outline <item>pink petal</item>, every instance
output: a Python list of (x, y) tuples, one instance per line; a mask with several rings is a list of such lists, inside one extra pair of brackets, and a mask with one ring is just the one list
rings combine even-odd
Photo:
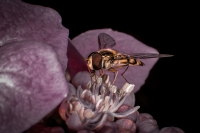
[(184, 131), (179, 128), (175, 127), (165, 127), (161, 129), (159, 133), (184, 133)]
[(130, 130), (131, 129), (120, 128), (119, 127), (120, 133), (137, 133)]
[(95, 103), (95, 98), (93, 94), (92, 96), (92, 92), (88, 89), (86, 89), (82, 92), (81, 96), (81, 100), (82, 98), (83, 100), (88, 102), (91, 103)]
[(115, 122), (118, 124), (119, 128), (129, 129), (130, 130), (134, 133), (136, 132), (136, 126), (134, 122), (128, 119), (120, 119)]
[(29, 127), (37, 122), (57, 106), (67, 94), (67, 83), (64, 74), (66, 68), (67, 62), (66, 54), (67, 50), (68, 30), (61, 25), (61, 18), (58, 13), (51, 9), (39, 6), (36, 6), (24, 3), (18, 0), (1, 0), (0, 3), (0, 45), (0, 67), (0, 114), (1, 114), (0, 121), (1, 125), (0, 128), (0, 132), (12, 133), (21, 132), (29, 128)]
[(96, 132), (98, 133), (120, 133), (120, 131), (117, 124), (118, 123), (107, 121), (104, 123), (104, 125), (101, 129)]
[(136, 122), (137, 118), (138, 120), (139, 115), (140, 115), (138, 111), (133, 114), (128, 115), (130, 116), (124, 117), (131, 120), (134, 122)]
[(67, 107), (67, 100), (69, 99), (65, 98), (62, 102), (59, 107), (59, 114), (62, 119), (66, 121), (67, 117), (66, 116), (67, 113), (68, 115), (69, 109), (67, 109), (66, 105)]
[[(83, 58), (87, 58), (90, 53), (98, 50), (98, 35), (103, 32), (108, 34), (113, 37), (116, 41), (117, 45), (112, 48), (115, 49), (122, 53), (142, 53), (140, 52), (147, 53), (159, 53), (154, 49), (144, 44), (137, 40), (133, 37), (124, 33), (123, 33), (109, 29), (101, 29), (99, 30), (92, 30), (81, 34), (73, 39), (72, 41), (75, 47), (79, 52), (82, 56)], [(145, 64), (145, 66), (141, 67), (129, 67), (128, 71), (124, 74), (124, 75), (129, 82), (135, 84), (135, 89), (132, 91), (137, 92), (144, 83), (151, 69), (158, 59), (149, 59), (147, 60), (142, 60)], [(125, 70), (120, 68), (119, 73), (119, 74), (116, 81), (116, 85), (121, 88), (125, 82), (123, 78), (120, 74)]]
[(84, 114), (83, 114), (85, 118), (90, 119), (94, 118), (95, 114), (94, 113), (91, 109), (86, 109), (85, 111), (84, 109)]
[(123, 105), (120, 106), (116, 112), (119, 113), (128, 111), (130, 108), (129, 106), (123, 104)]

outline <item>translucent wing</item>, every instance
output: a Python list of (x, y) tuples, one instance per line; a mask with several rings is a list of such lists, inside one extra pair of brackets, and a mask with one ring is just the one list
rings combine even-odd
[(105, 33), (100, 33), (98, 36), (99, 49), (110, 48), (116, 45), (116, 41), (109, 35)]
[(134, 54), (129, 54), (130, 56), (137, 59), (141, 59), (154, 58), (160, 58), (167, 57), (171, 57), (174, 55), (165, 54), (151, 53), (132, 53)]

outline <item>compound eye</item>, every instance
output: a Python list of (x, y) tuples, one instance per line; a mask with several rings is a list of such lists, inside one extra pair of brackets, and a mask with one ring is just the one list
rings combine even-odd
[(98, 53), (94, 53), (93, 55), (92, 53), (92, 65), (95, 70), (100, 70), (102, 67), (102, 55)]

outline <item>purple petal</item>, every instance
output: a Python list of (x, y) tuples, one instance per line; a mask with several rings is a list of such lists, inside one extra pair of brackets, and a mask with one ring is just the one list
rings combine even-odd
[(63, 129), (60, 127), (48, 127), (43, 124), (37, 124), (33, 126), (27, 131), (25, 132), (29, 133), (65, 133)]
[(156, 121), (153, 119), (148, 119), (141, 121), (138, 125), (138, 129), (139, 133), (151, 133), (158, 130), (158, 126)]
[(130, 116), (124, 117), (131, 120), (134, 122), (136, 122), (136, 121), (139, 116), (140, 115), (138, 111), (133, 114), (128, 115)]
[(153, 118), (150, 114), (146, 113), (141, 113), (137, 118), (137, 123), (139, 123), (144, 120), (149, 119), (153, 119)]
[(153, 133), (159, 133), (160, 131), (158, 127), (157, 129), (152, 132)]
[(41, 42), (46, 43), (52, 47), (56, 53), (58, 59), (61, 64), (63, 71), (65, 71), (67, 64), (67, 60), (66, 56), (68, 40), (68, 29), (62, 26), (61, 21), (62, 20), (60, 16), (55, 10), (45, 7), (27, 4), (18, 0), (12, 1), (14, 0), (1, 0), (1, 4), (2, 4), (0, 12), (0, 18), (1, 22), (0, 27), (0, 46), (6, 45), (7, 44), (11, 42), (21, 41), (28, 40), (32, 40)]
[(68, 45), (67, 56), (69, 60), (68, 61), (67, 72), (68, 70), (71, 79), (73, 79), (76, 74), (81, 71), (88, 71), (87, 64), (86, 66), (86, 61), (84, 61), (84, 59), (77, 50), (72, 43), (72, 42), (69, 38), (68, 43)]
[(49, 133), (65, 133), (65, 131), (60, 127), (51, 127), (51, 132)]
[(0, 112), (1, 115), (0, 120), (0, 132), (12, 133), (24, 131), (37, 122), (57, 106), (67, 94), (67, 83), (64, 74), (67, 64), (67, 59), (66, 54), (67, 50), (68, 30), (61, 25), (61, 18), (57, 12), (49, 8), (27, 4), (17, 0), (1, 0), (0, 3), (0, 46), (2, 46), (0, 49)]
[(106, 121), (104, 125), (101, 129), (96, 132), (98, 133), (120, 133), (117, 123), (109, 121)]
[(137, 133), (135, 132), (134, 132), (128, 129), (123, 128), (119, 128), (120, 132), (121, 133)]
[[(138, 111), (136, 111), (136, 112), (125, 117), (126, 118), (132, 120), (134, 122), (136, 122), (137, 119), (140, 118), (140, 115)], [(117, 111), (117, 113), (120, 113), (125, 112), (131, 109), (132, 108), (134, 107), (130, 107), (126, 105), (122, 105)]]
[(103, 114), (101, 120), (100, 120), (97, 122), (93, 124), (89, 127), (87, 127), (88, 129), (93, 130), (97, 130), (101, 128), (101, 126), (102, 128), (105, 123), (108, 117), (108, 114)]
[(115, 133), (115, 129), (111, 127), (105, 126), (101, 128), (97, 133)]
[(76, 133), (95, 133), (95, 132), (87, 130), (81, 130)]
[(135, 106), (137, 107), (132, 108), (125, 112), (117, 113), (113, 113), (113, 116), (119, 118), (123, 118), (129, 115), (136, 113), (137, 111), (140, 107), (141, 106)]
[(142, 118), (142, 120), (148, 119), (152, 119), (153, 118), (150, 114), (146, 113), (142, 113), (140, 114)]
[(118, 124), (119, 128), (129, 129), (130, 130), (134, 133), (136, 132), (136, 127), (135, 123), (132, 123), (134, 122), (128, 119), (120, 119), (115, 122)]
[(32, 133), (39, 132), (43, 131), (46, 127), (44, 124), (40, 123), (38, 124), (37, 124), (33, 126), (28, 130), (27, 129), (27, 133)]
[(135, 95), (132, 91), (131, 94), (128, 96), (123, 104), (130, 106), (130, 107), (134, 107), (135, 103)]
[(91, 79), (90, 74), (86, 71), (81, 71), (77, 73), (72, 80), (72, 83), (77, 89), (80, 84), (81, 86), (81, 88), (86, 89), (88, 88), (88, 84)]
[[(97, 39), (99, 34), (103, 32), (108, 34), (113, 37), (116, 41), (117, 45), (112, 48), (117, 50), (121, 53), (159, 53), (154, 49), (140, 42), (133, 37), (124, 33), (119, 32), (111, 30), (112, 29), (101, 29), (99, 30), (92, 30), (81, 34), (73, 39), (72, 41), (75, 47), (83, 57), (83, 58), (87, 58), (89, 54), (93, 52), (98, 50), (98, 43)], [(151, 69), (158, 59), (150, 59), (146, 60), (143, 60), (145, 64), (145, 66), (141, 67), (135, 66), (137, 67), (129, 67), (128, 71), (124, 74), (124, 75), (129, 82), (135, 84), (135, 89), (132, 91), (136, 92), (138, 91), (140, 87), (144, 84), (147, 77)], [(120, 68), (119, 73), (119, 74), (116, 81), (116, 85), (119, 87), (122, 87), (125, 81), (121, 75), (120, 74), (125, 70)]]
[(76, 88), (70, 83), (68, 83), (68, 97), (69, 95), (73, 96), (74, 95), (75, 96), (77, 92), (76, 93)]
[(78, 131), (82, 129), (82, 124), (78, 114), (77, 111), (73, 111), (75, 112), (71, 115), (69, 117), (66, 122), (67, 125), (69, 129), (76, 131)]
[(66, 115), (69, 115), (69, 109), (67, 109), (67, 106), (70, 106), (67, 104), (68, 98), (69, 97), (65, 98), (62, 102), (59, 107), (59, 114), (62, 119), (66, 121), (67, 118)]
[[(60, 64), (57, 59), (56, 54), (49, 46), (42, 43), (34, 42), (27, 42), (11, 43), (2, 47), (0, 50), (0, 96), (1, 98), (0, 103), (1, 105), (0, 110), (0, 114), (5, 117), (0, 117), (1, 125), (0, 131), (11, 132), (20, 132), (28, 128), (33, 124), (37, 122), (48, 113), (58, 105), (61, 101), (67, 94), (67, 86), (65, 78), (62, 70)], [(26, 45), (28, 44), (34, 44), (32, 45)]]
[(179, 128), (175, 127), (165, 127), (161, 129), (159, 133), (184, 133), (184, 131)]
[(106, 121), (104, 125), (105, 126), (116, 128), (118, 128), (118, 124), (114, 122), (108, 121)]

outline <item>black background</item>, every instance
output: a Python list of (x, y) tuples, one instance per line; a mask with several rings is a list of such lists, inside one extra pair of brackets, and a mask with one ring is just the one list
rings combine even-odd
[(111, 28), (115, 30), (129, 34), (146, 44), (157, 49), (161, 53), (176, 55), (174, 57), (161, 59), (157, 63), (151, 71), (149, 76), (145, 84), (137, 94), (136, 92), (136, 105), (140, 105), (142, 107), (138, 111), (151, 114), (157, 121), (160, 128), (172, 126), (178, 127), (182, 129), (186, 132), (195, 132), (194, 120), (191, 120), (197, 116), (193, 112), (196, 106), (190, 106), (194, 102), (191, 98), (194, 93), (191, 78), (195, 78), (188, 75), (191, 69), (189, 67), (195, 65), (188, 56), (193, 52), (189, 49), (193, 47), (194, 43), (188, 43), (187, 39), (191, 33), (190, 29), (194, 26), (191, 22), (192, 14), (190, 11), (190, 7), (188, 3), (160, 3), (144, 2), (139, 4), (134, 2), (130, 3), (122, 2), (124, 1), (111, 3), (101, 1), (89, 2), (72, 2), (63, 0), (51, 2), (47, 1), (31, 0), (23, 0), (24, 2), (50, 7), (54, 9), (62, 16), (62, 24), (69, 29), (71, 39), (81, 33), (92, 29)]

